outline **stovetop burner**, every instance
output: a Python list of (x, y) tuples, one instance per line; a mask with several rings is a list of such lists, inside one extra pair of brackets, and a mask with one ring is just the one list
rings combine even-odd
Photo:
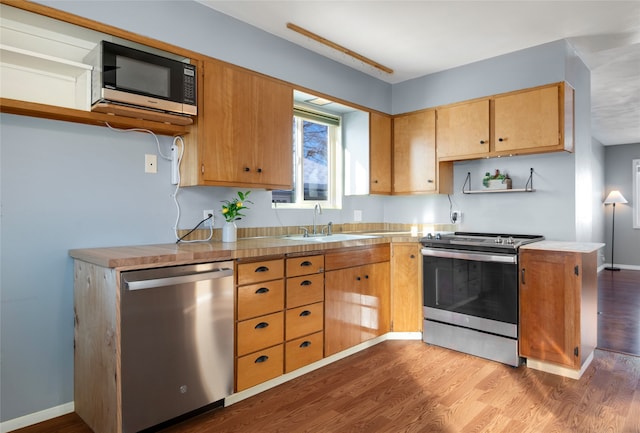
[(468, 249), (482, 251), (494, 251), (499, 250), (503, 251), (516, 250), (522, 245), (543, 240), (545, 236), (539, 235), (507, 234), (500, 233), (455, 232), (444, 234), (428, 234), (420, 240), (423, 246), (434, 248), (453, 248)]

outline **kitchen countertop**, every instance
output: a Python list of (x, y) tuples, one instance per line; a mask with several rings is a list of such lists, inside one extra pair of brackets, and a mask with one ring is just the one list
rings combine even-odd
[(557, 241), (543, 240), (545, 241), (534, 242), (523, 246), (519, 249), (537, 250), (560, 251), (568, 252), (589, 253), (604, 247), (604, 243), (577, 242)]
[(216, 241), (189, 243), (110, 247), (78, 249), (73, 249), (68, 252), (72, 258), (108, 268), (125, 269), (130, 269), (192, 263), (197, 263), (287, 254), (306, 253), (317, 251), (326, 251), (339, 248), (366, 246), (384, 243), (397, 242), (417, 242), (422, 235), (412, 236), (410, 232), (362, 232), (353, 234), (369, 235), (374, 237), (337, 242), (317, 242), (288, 240), (281, 236), (248, 238), (240, 238), (237, 242), (227, 243)]

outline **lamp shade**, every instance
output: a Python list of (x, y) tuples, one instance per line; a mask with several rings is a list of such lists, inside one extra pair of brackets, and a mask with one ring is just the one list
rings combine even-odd
[(605, 204), (626, 203), (628, 203), (628, 202), (621, 193), (617, 190), (612, 190), (609, 194), (605, 200), (604, 203)]

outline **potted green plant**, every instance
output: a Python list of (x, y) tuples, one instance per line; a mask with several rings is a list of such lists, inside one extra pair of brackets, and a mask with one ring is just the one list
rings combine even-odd
[(253, 203), (247, 199), (247, 198), (251, 191), (242, 192), (238, 190), (237, 196), (230, 200), (224, 200), (222, 205), (221, 212), (225, 220), (225, 222), (222, 228), (222, 242), (235, 242), (237, 239), (237, 227), (235, 222), (245, 216), (242, 211), (248, 208), (245, 203)]

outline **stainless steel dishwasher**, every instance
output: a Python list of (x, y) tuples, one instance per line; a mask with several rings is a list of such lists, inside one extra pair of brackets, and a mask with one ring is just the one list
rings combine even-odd
[(192, 412), (223, 404), (222, 400), (233, 392), (234, 298), (233, 261), (221, 262), (121, 272), (121, 351), (122, 419), (123, 433), (131, 433), (159, 425)]

